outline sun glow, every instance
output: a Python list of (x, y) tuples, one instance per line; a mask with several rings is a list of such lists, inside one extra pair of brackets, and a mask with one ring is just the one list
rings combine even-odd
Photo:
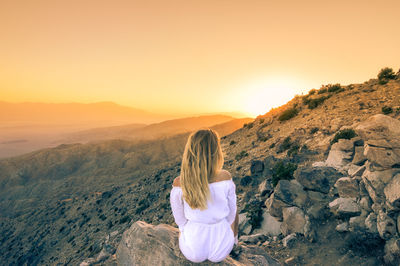
[(297, 94), (301, 93), (302, 90), (301, 87), (304, 84), (293, 78), (283, 77), (274, 77), (252, 82), (251, 84), (244, 85), (245, 89), (242, 89), (241, 97), (243, 105), (243, 110), (247, 113), (253, 117), (267, 113), (271, 109), (280, 106), (284, 104), (290, 100)]

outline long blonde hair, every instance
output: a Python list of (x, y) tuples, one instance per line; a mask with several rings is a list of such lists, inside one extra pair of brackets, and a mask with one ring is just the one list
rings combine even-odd
[(192, 209), (198, 209), (203, 210), (207, 208), (207, 202), (210, 197), (210, 194), (208, 185), (210, 182), (222, 168), (224, 161), (218, 133), (214, 130), (210, 129), (201, 129), (190, 134), (187, 141), (183, 155), (180, 176), (180, 181), (184, 199)]

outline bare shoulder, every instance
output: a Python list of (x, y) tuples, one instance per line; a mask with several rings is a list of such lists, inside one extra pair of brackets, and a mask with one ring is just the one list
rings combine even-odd
[(217, 181), (221, 181), (228, 180), (232, 179), (232, 177), (229, 171), (225, 170), (226, 169), (221, 169), (221, 170), (218, 175), (217, 177)]
[(175, 178), (173, 182), (173, 186), (176, 187), (180, 187), (181, 186), (180, 183), (180, 176), (179, 176)]

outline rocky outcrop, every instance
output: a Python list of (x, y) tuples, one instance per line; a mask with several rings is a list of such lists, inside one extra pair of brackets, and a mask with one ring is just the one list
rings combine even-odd
[[(124, 265), (128, 266), (137, 265), (213, 265), (216, 263), (207, 262), (199, 263), (192, 263), (186, 259), (180, 251), (178, 241), (178, 229), (168, 225), (162, 224), (155, 226), (141, 221), (137, 221), (127, 230), (124, 233), (121, 241), (116, 252), (116, 258), (119, 265)], [(277, 261), (267, 255), (263, 249), (257, 246), (241, 244), (235, 247), (233, 252), (222, 262), (217, 265), (280, 265)]]

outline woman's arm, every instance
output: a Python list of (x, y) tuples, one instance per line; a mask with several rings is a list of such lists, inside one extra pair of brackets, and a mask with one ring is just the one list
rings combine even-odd
[[(175, 221), (175, 222), (178, 226), (180, 231), (182, 232), (183, 230), (184, 225), (186, 224), (187, 220), (184, 214), (184, 208), (181, 188), (177, 186), (173, 186), (173, 187), (170, 194), (170, 201), (171, 207)], [(176, 184), (174, 181), (174, 185)]]

